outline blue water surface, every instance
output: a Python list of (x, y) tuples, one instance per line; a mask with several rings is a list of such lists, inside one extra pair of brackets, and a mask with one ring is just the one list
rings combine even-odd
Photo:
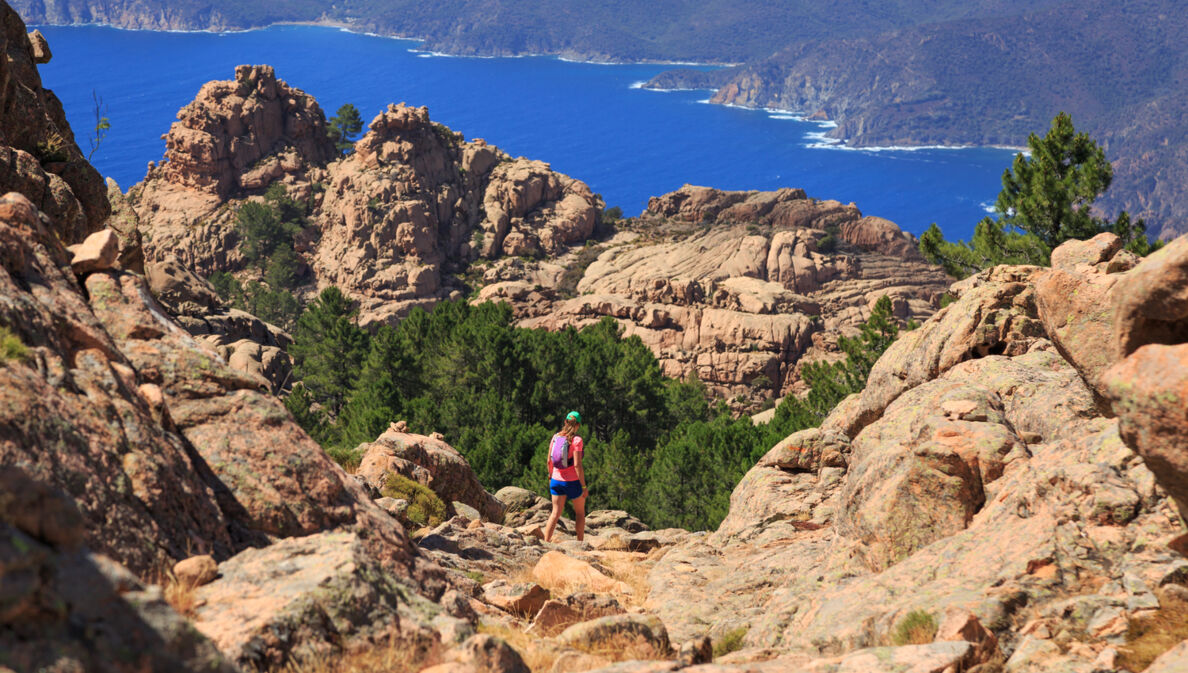
[(205, 81), (232, 78), (236, 64), (272, 64), (281, 78), (315, 96), (329, 117), (343, 102), (355, 103), (367, 121), (392, 101), (428, 106), (431, 117), (470, 137), (482, 137), (511, 154), (547, 161), (553, 168), (583, 180), (628, 215), (641, 212), (650, 198), (689, 183), (728, 189), (804, 188), (810, 196), (856, 203), (864, 213), (889, 218), (917, 235), (935, 221), (950, 238), (967, 238), (1000, 188), (1001, 175), (1013, 153), (992, 148), (861, 151), (822, 147), (819, 124), (796, 120), (786, 114), (705, 104), (708, 91), (654, 92), (636, 86), (667, 67), (662, 65), (606, 65), (569, 62), (550, 57), (498, 58), (454, 58), (415, 52), (416, 42), (350, 33), (333, 28), (290, 26), (227, 34), (130, 31), (95, 26), (55, 27), (41, 27), (54, 53), (53, 61), (40, 67), (44, 84), (58, 94), (85, 153), (88, 131), (95, 126), (92, 91), (103, 98), (112, 127), (92, 162), (125, 189), (143, 178), (148, 160), (159, 160), (165, 151), (162, 136)]

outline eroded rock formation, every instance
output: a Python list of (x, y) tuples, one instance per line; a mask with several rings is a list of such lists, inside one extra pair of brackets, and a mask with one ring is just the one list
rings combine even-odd
[[(301, 295), (334, 284), (358, 303), (361, 324), (393, 323), (415, 306), (426, 307), (481, 287), (480, 299), (512, 302), (522, 326), (550, 328), (587, 325), (609, 315), (653, 349), (670, 376), (696, 375), (741, 409), (798, 390), (797, 365), (804, 356), (834, 358), (836, 337), (862, 321), (878, 296), (891, 295), (898, 319), (924, 319), (934, 311), (946, 284), (943, 274), (920, 258), (914, 239), (884, 219), (863, 216), (856, 207), (810, 199), (800, 190), (730, 192), (692, 186), (652, 199), (648, 210), (613, 238), (597, 228), (602, 204), (584, 183), (552, 171), (542, 162), (510, 157), (479, 139), (471, 141), (430, 119), (427, 109), (394, 104), (374, 118), (348, 157), (328, 162), (325, 149), (311, 138), (324, 128), (311, 119), (321, 114), (312, 99), (274, 79), (271, 69), (240, 67), (233, 82), (208, 83), (167, 135), (168, 159), (128, 193), (128, 206), (138, 215), (148, 266), (176, 262), (204, 277), (217, 269), (246, 274), (235, 228), (235, 209), (275, 181), (309, 204), (311, 226), (297, 238), (296, 250), (311, 273)], [(275, 120), (290, 113), (301, 123)]]
[(18, 191), (49, 216), (57, 233), (66, 244), (80, 243), (88, 234), (101, 228), (110, 211), (104, 183), (98, 172), (87, 162), (66, 119), (60, 102), (53, 92), (43, 87), (36, 65), (50, 61), (51, 55), (48, 44), (38, 31), (29, 34), (22, 19), (5, 4), (0, 12), (2, 20), (0, 76), (0, 193)]
[[(999, 267), (952, 286), (959, 298), (915, 331), (906, 333), (878, 360), (865, 390), (842, 403), (819, 428), (796, 433), (769, 452), (742, 480), (732, 496), (730, 514), (714, 534), (677, 543), (651, 571), (649, 605), (661, 616), (675, 640), (745, 628), (748, 657), (767, 659), (774, 652), (841, 654), (884, 642), (909, 612), (969, 614), (996, 634), (1009, 670), (1112, 670), (1128, 624), (1142, 622), (1146, 611), (1179, 603), (1187, 561), (1167, 547), (1184, 531), (1172, 500), (1183, 482), (1182, 430), (1185, 407), (1178, 383), (1187, 369), (1180, 355), (1176, 280), (1185, 246), (1177, 244), (1141, 263), (1125, 254), (1111, 234), (1090, 241), (1067, 243), (1053, 255), (1054, 268)], [(1150, 344), (1100, 352), (1093, 344), (1114, 342)], [(1145, 333), (1138, 315), (1158, 318)], [(1113, 399), (1114, 419), (1100, 392)]]
[[(639, 336), (659, 358), (666, 376), (698, 376), (718, 396), (750, 403), (798, 390), (798, 368), (802, 358), (830, 357), (838, 336), (864, 320), (878, 297), (890, 296), (898, 319), (925, 318), (933, 313), (946, 284), (943, 274), (921, 260), (913, 239), (886, 220), (862, 216), (856, 207), (810, 199), (800, 190), (785, 189), (775, 192), (729, 192), (688, 185), (677, 192), (654, 198), (631, 230), (617, 235), (584, 271), (576, 285), (577, 296), (568, 299), (534, 289), (552, 270), (547, 262), (518, 272), (529, 279), (493, 282), (482, 290), (479, 297), (513, 301), (523, 326), (554, 329), (568, 325), (584, 326), (607, 316), (617, 319), (627, 334)], [(491, 280), (514, 275), (507, 262), (486, 271)]]

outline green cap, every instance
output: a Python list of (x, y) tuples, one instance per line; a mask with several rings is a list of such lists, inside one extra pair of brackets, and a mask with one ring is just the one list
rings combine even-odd
[(580, 424), (582, 422), (579, 412), (575, 411), (572, 411), (567, 414), (566, 419), (574, 421)]

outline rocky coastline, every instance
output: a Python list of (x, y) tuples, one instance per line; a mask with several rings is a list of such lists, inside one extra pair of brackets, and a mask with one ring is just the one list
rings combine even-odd
[[(376, 117), (349, 157), (337, 157), (317, 103), (263, 66), (240, 66), (233, 81), (209, 83), (168, 133), (169, 158), (127, 196), (107, 187), (85, 160), (36, 66), (50, 58), (47, 45), (1, 0), (4, 98), (0, 111), (0, 670), (26, 671), (429, 671), (433, 673), (809, 671), (815, 673), (1173, 673), (1188, 668), (1188, 240), (1180, 239), (1144, 259), (1127, 252), (1113, 233), (1062, 244), (1047, 267), (999, 266), (953, 284), (919, 258), (913, 240), (891, 223), (795, 190), (738, 193), (691, 186), (653, 199), (645, 212), (596, 239), (603, 207), (581, 182), (432, 124), (425, 109), (396, 104)], [(627, 511), (591, 511), (584, 541), (564, 518), (553, 541), (542, 540), (550, 502), (520, 487), (487, 492), (464, 457), (438, 433), (414, 434), (401, 419), (361, 447), (359, 468), (346, 472), (298, 425), (276, 394), (271, 365), (288, 344), (283, 331), (221, 305), (194, 270), (245, 271), (220, 211), (257, 199), (272, 184), (319, 199), (303, 249), (317, 283), (342, 283), (376, 323), (397, 319), (404, 306), (448, 297), (450, 264), (485, 262), (479, 291), (511, 300), (525, 324), (542, 327), (609, 315), (649, 338), (668, 367), (694, 366), (725, 378), (762, 361), (790, 367), (862, 316), (873, 297), (891, 295), (897, 317), (919, 319), (874, 362), (865, 390), (845, 398), (818, 427), (790, 434), (759, 459), (733, 491), (729, 515), (715, 531), (650, 530)], [(56, 137), (52, 156), (37, 147)]]

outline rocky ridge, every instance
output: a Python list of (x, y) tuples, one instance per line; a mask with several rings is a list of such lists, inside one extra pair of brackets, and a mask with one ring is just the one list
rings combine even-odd
[[(797, 389), (797, 364), (804, 356), (831, 357), (836, 336), (862, 321), (879, 295), (892, 296), (899, 319), (924, 318), (933, 312), (946, 285), (942, 274), (919, 258), (914, 240), (888, 221), (862, 215), (856, 207), (810, 199), (800, 190), (729, 192), (690, 186), (654, 199), (646, 211), (612, 239), (599, 228), (602, 202), (584, 183), (551, 171), (546, 163), (510, 157), (480, 140), (469, 140), (430, 119), (427, 109), (395, 104), (374, 118), (350, 155), (328, 161), (324, 144), (315, 142), (323, 116), (313, 99), (277, 80), (271, 67), (238, 67), (235, 81), (207, 84), (166, 135), (167, 159), (129, 192), (120, 209), (136, 216), (147, 266), (181, 266), (204, 276), (216, 270), (251, 275), (236, 244), (235, 209), (271, 184), (283, 184), (291, 196), (309, 203), (311, 227), (297, 237), (296, 249), (309, 275), (303, 294), (334, 284), (358, 303), (361, 324), (391, 323), (417, 306), (426, 308), (478, 288), (480, 300), (510, 301), (522, 326), (558, 329), (613, 317), (652, 348), (670, 376), (698, 375), (717, 394), (744, 408)], [(286, 374), (274, 339), (244, 341), (234, 334), (221, 336), (220, 347), (244, 353), (275, 384)], [(193, 333), (221, 332), (194, 325)]]
[(802, 190), (785, 189), (774, 192), (730, 192), (687, 185), (676, 192), (653, 198), (640, 218), (609, 242), (576, 282), (576, 296), (568, 298), (546, 289), (563, 270), (558, 262), (524, 265), (528, 280), (502, 280), (508, 266), (490, 265), (483, 278), (493, 281), (479, 292), (479, 299), (508, 300), (516, 307), (521, 326), (552, 329), (591, 324), (608, 315), (620, 323), (627, 335), (637, 336), (656, 353), (666, 375), (673, 377), (697, 376), (715, 395), (747, 404), (800, 391), (799, 368), (802, 361), (836, 356), (836, 338), (867, 318), (878, 297), (889, 296), (897, 319), (923, 319), (933, 313), (946, 286), (945, 276), (918, 256), (914, 239), (888, 220), (863, 216), (855, 206), (807, 198)]
[(269, 66), (240, 66), (233, 81), (208, 83), (180, 114), (166, 138), (166, 160), (150, 169), (144, 180), (129, 191), (128, 202), (142, 232), (146, 261), (162, 263), (174, 256), (184, 266), (203, 276), (217, 270), (241, 272), (245, 263), (236, 245), (235, 214), (238, 206), (279, 181), (293, 198), (309, 203), (311, 226), (297, 238), (297, 250), (312, 273), (311, 291), (334, 283), (359, 303), (362, 323), (392, 322), (414, 306), (426, 306), (463, 292), (455, 272), (475, 258), (553, 254), (592, 235), (602, 203), (584, 183), (554, 172), (543, 162), (512, 158), (480, 139), (471, 141), (430, 120), (427, 109), (394, 104), (374, 118), (350, 155), (340, 160), (325, 132), (324, 115), (313, 98), (277, 79)]

